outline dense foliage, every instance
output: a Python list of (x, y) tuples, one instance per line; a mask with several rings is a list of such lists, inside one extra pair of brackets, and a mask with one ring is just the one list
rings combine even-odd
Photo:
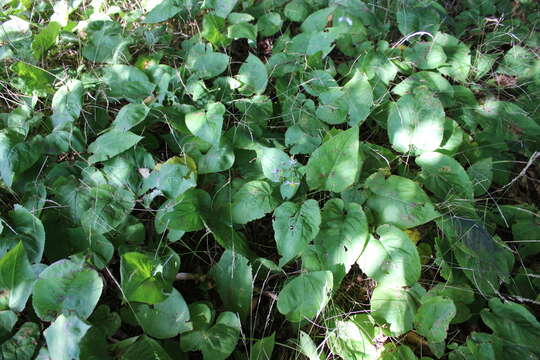
[(121, 359), (125, 360), (226, 359), (487, 359), (535, 359), (540, 357), (540, 260), (539, 172), (536, 165), (540, 152), (540, 5), (534, 0), (387, 1), (383, 0), (165, 0), (134, 2), (63, 0), (0, 0), (1, 107), (0, 124), (0, 354), (2, 360)]

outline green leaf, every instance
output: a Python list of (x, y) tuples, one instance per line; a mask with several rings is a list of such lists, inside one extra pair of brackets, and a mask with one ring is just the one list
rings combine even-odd
[(64, 124), (73, 122), (79, 118), (82, 109), (84, 89), (82, 82), (78, 80), (72, 79), (57, 90), (52, 99), (52, 111), (53, 109), (52, 121), (55, 128), (59, 128)]
[(12, 83), (15, 87), (27, 95), (45, 96), (53, 91), (51, 84), (54, 78), (52, 74), (36, 66), (22, 62), (18, 62), (13, 66), (13, 70), (17, 76)]
[(152, 305), (165, 301), (169, 296), (172, 289), (172, 283), (178, 270), (180, 263), (179, 257), (172, 255), (163, 260), (154, 256), (138, 252), (128, 252), (121, 255), (120, 269), (122, 290), (126, 300), (140, 302)]
[(44, 332), (44, 336), (46, 340), (49, 353), (51, 359), (66, 360), (79, 359), (80, 351), (80, 345), (83, 338), (90, 328), (90, 326), (74, 315), (65, 315), (61, 314)]
[[(454, 105), (454, 89), (448, 80), (447, 80), (438, 73), (430, 71), (422, 71), (414, 73), (398, 84), (391, 90), (391, 92), (402, 97), (413, 94), (420, 92), (415, 97), (427, 98), (425, 99), (430, 102), (418, 108), (429, 113), (429, 108), (425, 109), (432, 101), (431, 99), (427, 99), (430, 95), (426, 90), (433, 92), (436, 97), (434, 100), (437, 106), (433, 110), (439, 112), (437, 97), (445, 108)], [(410, 106), (406, 106), (405, 109), (411, 108)], [(408, 100), (407, 103), (411, 103), (412, 100)], [(420, 100), (421, 103), (426, 100)]]
[(437, 224), (447, 238), (450, 246), (459, 266), (469, 280), (479, 291), (484, 296), (496, 294), (502, 280), (507, 283), (510, 271), (513, 267), (514, 259), (513, 255), (507, 247), (502, 245), (494, 239), (481, 223), (477, 220), (456, 216), (438, 219)]
[(103, 287), (103, 281), (95, 270), (88, 267), (81, 261), (74, 261), (65, 259), (54, 263), (41, 272), (33, 288), (32, 303), (35, 311), (39, 318), (45, 321), (51, 321), (61, 314), (74, 314), (83, 319), (88, 318), (93, 311), (101, 295)]
[(324, 93), (328, 91), (332, 88), (337, 88), (338, 85), (335, 79), (328, 72), (321, 70), (316, 70), (309, 73), (306, 78), (302, 86), (306, 91), (308, 93), (313, 96), (320, 96)]
[(41, 260), (43, 255), (45, 244), (45, 232), (42, 222), (23, 206), (17, 204), (12, 211), (9, 212), (9, 226), (4, 232), (4, 234), (0, 248), (0, 255), (3, 256), (3, 251), (15, 246), (21, 241), (22, 241), (27, 256), (31, 263), (39, 263)]
[(108, 87), (108, 95), (114, 98), (121, 99), (125, 99), (131, 102), (141, 102), (154, 91), (155, 85), (149, 79), (145, 73), (135, 67), (126, 65), (113, 65), (103, 69), (103, 78), (104, 82)]
[(443, 139), (445, 114), (443, 107), (440, 101), (427, 91), (422, 93), (414, 95), (405, 95), (399, 99), (396, 103), (392, 103), (388, 116), (387, 126), (389, 139), (393, 149), (402, 153), (410, 153), (417, 155), (430, 151), (436, 150), (440, 145)]
[(36, 278), (26, 254), (22, 241), (20, 241), (17, 245), (0, 258), (0, 293), (9, 298), (9, 308), (14, 311), (18, 312), (22, 312), (32, 291), (32, 287)]
[(197, 183), (197, 178), (196, 165), (190, 157), (186, 156), (182, 157), (173, 157), (169, 159), (164, 163), (159, 165), (146, 179), (145, 177), (141, 192), (146, 192), (152, 189), (159, 189), (167, 198), (175, 198), (181, 195), (189, 189), (196, 187)]
[(234, 312), (239, 314), (242, 320), (247, 319), (251, 311), (253, 288), (252, 266), (248, 264), (248, 259), (234, 251), (226, 250), (221, 257), (218, 263), (211, 268), (209, 275), (215, 279), (217, 290), (226, 310)]
[(262, 170), (266, 178), (273, 182), (282, 182), (289, 172), (293, 169), (296, 162), (295, 160), (290, 158), (285, 152), (277, 148), (260, 147), (262, 148), (257, 149), (257, 156), (261, 163)]
[(284, 15), (290, 20), (296, 22), (300, 22), (307, 18), (309, 14), (309, 8), (304, 0), (293, 0), (286, 5), (284, 9)]
[(450, 323), (455, 324), (467, 321), (471, 316), (471, 312), (466, 305), (474, 302), (475, 298), (473, 290), (468, 284), (459, 284), (455, 283), (449, 284), (444, 284), (437, 284), (429, 290), (425, 297), (432, 296), (439, 296), (451, 299), (456, 307), (456, 314)]
[(136, 145), (143, 137), (134, 134), (134, 133), (127, 131), (122, 131), (118, 129), (113, 129), (98, 137), (93, 143), (88, 146), (88, 152), (92, 153), (88, 160), (91, 164), (108, 160)]
[(433, 34), (437, 31), (442, 21), (437, 11), (434, 6), (421, 6), (419, 5), (415, 7), (411, 6), (402, 6), (396, 13), (398, 28), (402, 35), (405, 36), (420, 31), (427, 32)]
[(54, 45), (59, 34), (61, 29), (61, 25), (57, 22), (51, 20), (34, 38), (32, 42), (32, 46), (33, 54), (36, 59), (40, 59), (43, 54), (51, 47)]
[(359, 170), (359, 129), (355, 126), (334, 136), (325, 142), (318, 148), (314, 151), (308, 161), (306, 168), (306, 175), (307, 183), (310, 189), (317, 189), (337, 192), (341, 192), (354, 183)]
[(433, 42), (441, 46), (447, 58), (447, 66), (443, 66), (438, 69), (438, 71), (445, 75), (450, 77), (459, 82), (465, 82), (467, 79), (471, 69), (471, 56), (469, 47), (455, 37), (439, 32), (434, 37)]
[(361, 206), (353, 202), (347, 203), (340, 199), (334, 198), (326, 202), (322, 211), (322, 217), (320, 231), (314, 241), (314, 249), (317, 253), (320, 261), (324, 270), (331, 270), (333, 274), (334, 285), (337, 287), (343, 278), (349, 271), (353, 264), (357, 261), (363, 250), (369, 235), (367, 218)]
[(201, 36), (207, 40), (211, 43), (216, 47), (228, 46), (231, 41), (226, 35), (225, 19), (221, 17), (209, 14), (205, 14), (203, 18), (202, 23), (202, 27)]
[(467, 173), (472, 183), (475, 196), (480, 196), (486, 193), (490, 187), (492, 183), (493, 175), (493, 162), (491, 157), (480, 160), (474, 163), (467, 169)]
[(332, 272), (328, 271), (315, 271), (317, 272), (302, 273), (285, 284), (278, 297), (277, 303), (277, 307), (280, 313), (284, 315), (288, 321), (296, 323), (306, 319), (312, 319), (318, 316), (324, 308), (330, 299), (333, 287), (333, 279)]
[(119, 315), (115, 312), (111, 312), (109, 306), (102, 304), (97, 307), (88, 320), (89, 323), (107, 337), (113, 336), (117, 332), (121, 326), (122, 321)]
[(223, 116), (226, 110), (223, 104), (219, 103), (208, 103), (205, 111), (194, 112), (186, 114), (185, 119), (186, 127), (195, 135), (209, 143), (219, 147), (223, 123)]
[(41, 336), (41, 330), (38, 324), (29, 322), (22, 324), (13, 337), (0, 345), (0, 357), (5, 360), (29, 360), (33, 359), (34, 354), (39, 343), (39, 340)]
[(192, 71), (196, 77), (203, 79), (208, 79), (219, 75), (226, 70), (230, 60), (230, 57), (223, 53), (213, 52), (211, 45), (207, 44), (199, 43), (190, 48), (186, 63), (186, 67)]
[(160, 343), (153, 339), (143, 334), (142, 336), (134, 338), (130, 338), (123, 341), (129, 341), (126, 348), (120, 356), (118, 360), (173, 360), (163, 348)]
[(327, 7), (329, 8), (324, 8), (316, 11), (310, 14), (304, 21), (299, 28), (304, 32), (308, 32), (321, 31), (327, 26), (329, 15), (330, 17), (335, 10), (335, 7)]
[(376, 231), (377, 236), (370, 236), (369, 240), (358, 260), (358, 264), (365, 274), (377, 281), (378, 286), (411, 286), (419, 280), (421, 271), (420, 257), (414, 244), (405, 233), (392, 225), (386, 224), (378, 227)]
[(5, 338), (3, 337), (9, 336), (18, 320), (16, 313), (10, 310), (0, 310), (0, 337)]
[(165, 21), (173, 17), (183, 10), (178, 1), (174, 0), (162, 0), (149, 11), (145, 16), (143, 23), (148, 24), (153, 24)]
[(208, 174), (220, 172), (230, 169), (232, 167), (235, 160), (235, 154), (231, 145), (225, 140), (218, 145), (213, 146), (204, 154), (197, 155), (195, 154), (191, 154), (197, 161), (198, 174)]
[(165, 339), (174, 337), (182, 333), (192, 330), (188, 306), (181, 294), (173, 287), (172, 291), (164, 301), (152, 306), (145, 304), (134, 304), (133, 308), (139, 322), (145, 333), (158, 339)]
[(239, 338), (241, 327), (240, 320), (236, 314), (229, 312), (223, 312), (218, 317), (215, 324), (208, 329), (197, 330), (183, 335), (180, 340), (180, 346), (183, 351), (202, 351), (204, 360), (224, 360), (228, 358), (234, 350)]
[(250, 53), (245, 62), (241, 65), (237, 75), (235, 77), (243, 84), (239, 89), (242, 94), (247, 95), (257, 94), (258, 95), (264, 93), (268, 82), (268, 74), (265, 66), (259, 58)]
[(258, 18), (257, 24), (257, 28), (260, 35), (264, 37), (268, 37), (273, 35), (279, 31), (282, 27), (283, 21), (279, 13), (271, 12), (265, 14)]
[[(129, 40), (123, 37), (121, 25), (114, 21), (102, 20), (90, 22), (86, 28), (88, 41), (82, 49), (81, 53), (84, 58), (91, 62), (114, 63), (118, 63), (122, 60), (129, 59), (129, 54), (127, 48), (130, 43)], [(121, 67), (126, 65), (117, 65)]]
[(317, 236), (321, 222), (321, 217), (319, 207), (317, 201), (310, 199), (302, 203), (301, 205), (290, 202), (286, 202), (280, 205), (274, 212), (273, 229), (278, 251), (281, 256), (279, 266), (281, 267), (296, 257), (301, 255), (311, 241)]
[(502, 339), (504, 351), (507, 359), (522, 359), (536, 357), (540, 356), (540, 349), (538, 349), (537, 342), (540, 337), (540, 323), (530, 311), (525, 307), (519, 304), (512, 302), (508, 302), (502, 303), (500, 299), (496, 298), (489, 299), (489, 309), (485, 308), (480, 313), (481, 317), (485, 324), (493, 330), (494, 335)]
[(364, 74), (357, 70), (352, 78), (343, 86), (344, 96), (348, 105), (349, 125), (354, 126), (363, 123), (369, 114), (373, 105), (373, 94), (371, 86), (365, 74)]
[[(379, 359), (380, 360), (416, 360), (418, 359), (413, 351), (409, 346), (403, 345), (398, 346), (394, 343), (390, 343), (384, 347), (384, 350)], [(422, 357), (423, 360), (428, 359), (432, 358), (426, 357)]]
[(382, 336), (381, 331), (375, 328), (366, 314), (352, 316), (348, 321), (336, 320), (335, 328), (329, 333), (328, 343), (332, 352), (344, 359), (359, 360), (375, 360), (379, 358), (380, 350), (376, 347), (375, 343), (377, 336)]
[(230, 38), (235, 40), (244, 38), (249, 40), (251, 42), (255, 42), (257, 39), (257, 30), (256, 25), (253, 25), (246, 22), (241, 22), (241, 23), (230, 25), (227, 29), (227, 36)]
[(415, 227), (426, 223), (440, 216), (440, 215), (434, 208), (429, 198), (426, 194), (416, 183), (409, 179), (402, 177), (393, 175), (386, 179), (384, 175), (380, 173), (375, 173), (368, 178), (365, 183), (366, 187), (371, 193), (365, 205), (372, 210), (375, 216), (376, 224), (391, 224), (403, 229)]
[(322, 358), (326, 358), (322, 355), (319, 355), (320, 351), (318, 350), (316, 345), (310, 337), (310, 336), (301, 330), (300, 332), (297, 350), (306, 357), (310, 360), (319, 360)]
[(246, 224), (251, 221), (264, 217), (268, 213), (274, 210), (279, 203), (275, 196), (271, 187), (266, 181), (254, 181), (248, 182), (241, 186), (239, 190), (234, 194), (231, 206), (231, 213), (233, 222), (239, 224)]
[(473, 185), (466, 172), (458, 162), (449, 156), (435, 152), (427, 152), (416, 158), (416, 162), (422, 169), (419, 176), (421, 180), (428, 189), (435, 194), (438, 199), (443, 200), (456, 197), (460, 199), (472, 199), (474, 195), (473, 189)]
[(404, 52), (404, 56), (406, 60), (412, 62), (414, 66), (422, 70), (435, 69), (445, 64), (447, 58), (442, 46), (434, 42), (418, 42), (412, 47), (408, 47)]
[(271, 360), (273, 351), (275, 344), (275, 333), (272, 333), (272, 335), (261, 339), (256, 342), (251, 349), (249, 357), (249, 360)]
[(434, 296), (432, 297), (426, 297), (422, 299), (422, 303), (415, 316), (415, 327), (419, 334), (427, 338), (429, 342), (438, 343), (443, 342), (446, 338), (449, 325), (456, 314), (456, 307), (451, 299), (440, 296)]
[(393, 336), (398, 336), (404, 334), (412, 329), (413, 325), (413, 321), (421, 298), (426, 291), (420, 285), (416, 284), (411, 288), (405, 288), (400, 286), (392, 287), (377, 286), (372, 293), (371, 302), (371, 309), (373, 318), (382, 324), (386, 323), (390, 325), (389, 330)]
[(188, 232), (200, 230), (204, 228), (203, 216), (210, 210), (211, 200), (209, 195), (204, 190), (196, 189), (190, 189), (185, 192), (176, 198), (166, 201), (159, 209), (155, 219), (156, 224), (156, 228), (162, 229), (179, 230)]
[(116, 129), (123, 131), (127, 131), (144, 121), (150, 110), (148, 107), (143, 104), (127, 104), (121, 108), (112, 124)]
[(214, 9), (214, 14), (222, 18), (226, 18), (232, 11), (236, 5), (238, 0), (206, 0), (205, 3), (205, 7), (211, 8)]

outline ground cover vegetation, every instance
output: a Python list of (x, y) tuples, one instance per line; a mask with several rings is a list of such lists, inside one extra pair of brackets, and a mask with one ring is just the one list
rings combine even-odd
[(540, 236), (538, 159), (540, 139), (540, 4), (532, 0), (397, 0), (164, 0), (150, 1), (92, 0), (0, 0), (0, 360), (20, 360), (335, 359), (538, 359), (540, 355)]

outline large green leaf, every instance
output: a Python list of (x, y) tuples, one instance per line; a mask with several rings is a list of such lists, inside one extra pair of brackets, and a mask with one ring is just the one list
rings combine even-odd
[(376, 236), (371, 235), (357, 263), (365, 274), (377, 281), (378, 286), (411, 286), (419, 280), (421, 269), (420, 258), (416, 247), (405, 232), (392, 225), (386, 224), (378, 227), (376, 231)]
[(47, 26), (43, 27), (39, 33), (35, 35), (32, 42), (32, 46), (33, 54), (36, 59), (40, 59), (43, 54), (51, 47), (54, 45), (62, 27), (58, 22), (54, 21), (50, 21)]
[(512, 267), (514, 262), (514, 258), (509, 249), (497, 242), (479, 221), (462, 217), (454, 216), (438, 219), (437, 224), (447, 238), (461, 271), (465, 273), (471, 284), (475, 286), (480, 292), (484, 296), (496, 294), (501, 282), (502, 281), (507, 282)]
[(25, 253), (31, 263), (39, 263), (43, 255), (45, 244), (45, 232), (42, 222), (23, 206), (17, 204), (12, 211), (9, 212), (9, 226), (4, 230), (0, 244), (0, 256), (3, 256), (6, 251), (15, 246), (21, 241), (25, 249)]
[(317, 253), (321, 270), (330, 270), (333, 274), (334, 285), (337, 287), (343, 278), (360, 256), (368, 238), (368, 224), (366, 216), (362, 208), (359, 204), (352, 202), (345, 203), (343, 200), (334, 198), (326, 202), (322, 211), (322, 215), (320, 231), (314, 241), (314, 245), (312, 249)]
[(337, 192), (341, 192), (354, 183), (359, 170), (359, 128), (355, 126), (332, 137), (324, 143), (310, 155), (306, 169), (306, 175), (307, 183), (310, 189), (317, 189)]
[(241, 319), (246, 320), (251, 311), (253, 287), (253, 282), (252, 267), (248, 263), (248, 259), (238, 253), (229, 250), (225, 250), (218, 263), (210, 270), (209, 275), (215, 279), (217, 290), (224, 305), (227, 310), (235, 312), (239, 314)]
[(210, 44), (199, 43), (191, 47), (187, 58), (186, 67), (192, 71), (197, 77), (204, 79), (215, 77), (225, 71), (229, 63), (230, 57), (222, 53), (214, 52)]
[(316, 272), (302, 273), (285, 284), (278, 297), (277, 303), (277, 307), (280, 313), (284, 315), (291, 322), (299, 322), (305, 319), (312, 319), (318, 316), (324, 308), (330, 299), (333, 287), (333, 279), (332, 272), (328, 271), (318, 271)]
[(176, 15), (182, 11), (181, 2), (174, 0), (162, 0), (157, 4), (146, 14), (144, 19), (144, 23), (149, 24), (153, 24), (168, 20)]
[(119, 343), (116, 345), (123, 345), (119, 356), (119, 360), (173, 360), (164, 348), (160, 344), (159, 342), (145, 335), (124, 340), (125, 344)]
[(272, 335), (261, 339), (256, 342), (251, 349), (250, 353), (249, 360), (271, 360), (273, 351), (275, 344), (275, 333), (272, 333)]
[(279, 266), (283, 266), (294, 258), (301, 255), (309, 243), (317, 236), (321, 222), (321, 217), (318, 203), (312, 199), (304, 201), (301, 205), (291, 202), (286, 202), (279, 206), (274, 212), (273, 229), (278, 251), (281, 256)]
[(191, 188), (176, 198), (164, 202), (159, 209), (155, 219), (156, 227), (161, 233), (166, 229), (178, 231), (179, 230), (187, 232), (201, 230), (204, 226), (203, 218), (210, 210), (211, 199), (209, 195), (203, 190)]
[(415, 327), (419, 334), (427, 338), (429, 342), (436, 343), (443, 342), (446, 338), (449, 325), (456, 314), (456, 307), (451, 299), (440, 296), (434, 296), (432, 297), (426, 297), (422, 299), (422, 303), (415, 316)]
[(49, 72), (41, 68), (34, 65), (20, 61), (13, 65), (13, 71), (18, 75), (12, 79), (12, 85), (27, 95), (45, 96), (52, 92), (52, 87), (53, 75)]
[(17, 245), (0, 258), (0, 292), (3, 296), (7, 296), (9, 300), (8, 303), (10, 309), (17, 312), (22, 312), (32, 291), (32, 287), (36, 278), (26, 254), (22, 241), (20, 241)]
[(51, 265), (41, 272), (33, 288), (32, 301), (33, 307), (39, 318), (45, 321), (51, 321), (61, 314), (69, 315), (74, 314), (83, 319), (88, 318), (93, 311), (101, 295), (103, 287), (103, 282), (98, 273), (94, 270), (85, 265), (83, 261), (77, 260), (61, 260)]
[(512, 302), (502, 302), (497, 298), (493, 298), (489, 300), (489, 309), (483, 309), (480, 314), (482, 319), (486, 325), (492, 329), (494, 334), (502, 340), (506, 359), (523, 359), (536, 357), (540, 356), (540, 350), (537, 345), (537, 342), (540, 337), (540, 323), (530, 311), (522, 305)]
[(87, 324), (75, 315), (67, 315), (61, 314), (44, 332), (50, 359), (67, 360), (79, 359), (81, 350), (80, 345), (83, 338), (90, 328), (91, 326)]
[(148, 254), (133, 251), (122, 254), (120, 267), (121, 283), (123, 294), (128, 301), (133, 301), (140, 302), (152, 305), (165, 301), (169, 296), (172, 290), (172, 284), (180, 265), (179, 257), (175, 254), (171, 254), (164, 259)]
[(377, 337), (382, 335), (380, 329), (375, 328), (367, 314), (354, 315), (346, 321), (344, 320), (337, 320), (334, 328), (330, 333), (328, 343), (333, 353), (339, 355), (342, 359), (359, 360), (374, 360), (379, 358), (380, 351), (375, 342)]
[(27, 322), (22, 324), (11, 338), (0, 345), (0, 357), (5, 360), (32, 360), (40, 339), (41, 334), (41, 330), (38, 324), (29, 322)]
[(161, 339), (171, 338), (188, 331), (192, 330), (188, 306), (181, 294), (173, 287), (172, 291), (165, 300), (152, 306), (145, 304), (133, 304), (133, 309), (138, 320), (145, 333), (156, 338)]
[(122, 36), (122, 28), (118, 22), (99, 20), (90, 22), (86, 29), (88, 36), (88, 42), (82, 49), (82, 56), (92, 62), (117, 63), (130, 55), (127, 51), (127, 47), (130, 43), (130, 41)]
[(426, 223), (440, 216), (440, 215), (434, 208), (429, 198), (423, 190), (414, 182), (408, 178), (393, 175), (386, 179), (384, 175), (380, 173), (376, 173), (369, 177), (365, 183), (367, 188), (371, 193), (365, 205), (373, 211), (375, 218), (377, 224), (391, 224), (403, 229), (415, 227)]
[(93, 154), (88, 159), (90, 163), (94, 163), (107, 160), (129, 149), (137, 144), (137, 143), (144, 138), (127, 131), (127, 132), (117, 129), (113, 129), (100, 136), (88, 147), (88, 151)]
[(413, 65), (422, 70), (434, 69), (444, 64), (446, 60), (446, 55), (442, 47), (436, 43), (428, 42), (418, 42), (412, 47), (407, 48), (404, 52), (405, 59), (413, 63)]
[(469, 47), (455, 37), (451, 36), (451, 35), (438, 32), (433, 39), (434, 44), (440, 45), (446, 55), (447, 66), (443, 66), (438, 69), (441, 73), (450, 77), (459, 82), (465, 82), (471, 69), (471, 56)]
[(416, 312), (420, 303), (421, 297), (425, 294), (425, 290), (420, 285), (416, 284), (410, 288), (399, 286), (391, 287), (377, 286), (372, 294), (371, 301), (371, 306), (372, 316), (380, 323), (386, 323), (390, 325), (389, 330), (393, 336), (398, 336), (404, 334), (412, 329)]
[(206, 107), (206, 111), (200, 111), (186, 114), (185, 121), (186, 125), (191, 132), (195, 135), (209, 143), (219, 146), (220, 141), (223, 123), (223, 116), (225, 112), (225, 108), (223, 104), (219, 103), (209, 103)]
[(392, 104), (388, 115), (387, 128), (390, 142), (395, 150), (404, 153), (411, 153), (417, 155), (422, 153), (436, 150), (440, 145), (443, 139), (445, 114), (441, 102), (429, 92), (421, 92), (423, 93), (413, 95), (411, 94), (402, 96), (397, 102)]
[(147, 75), (136, 67), (125, 65), (113, 65), (103, 69), (103, 78), (104, 82), (108, 87), (108, 95), (114, 98), (120, 99), (124, 98), (131, 102), (135, 102), (142, 101), (151, 94), (156, 85), (149, 81), (149, 79)]
[(351, 126), (362, 124), (369, 114), (373, 105), (373, 94), (371, 86), (367, 78), (367, 76), (359, 71), (356, 71), (353, 77), (345, 84), (343, 88), (345, 99), (348, 105), (349, 123)]
[(274, 209), (279, 203), (276, 197), (273, 193), (273, 189), (267, 182), (255, 180), (244, 184), (234, 195), (231, 207), (231, 213), (233, 222), (239, 224), (245, 224), (249, 222), (263, 217)]
[(190, 333), (184, 334), (181, 338), (180, 343), (182, 351), (202, 351), (204, 360), (226, 360), (235, 348), (239, 338), (241, 327), (240, 320), (236, 314), (229, 312), (223, 312), (218, 317), (215, 324), (209, 328), (196, 329)]
[(55, 127), (59, 127), (66, 123), (72, 122), (78, 119), (82, 110), (84, 89), (82, 82), (78, 80), (71, 79), (64, 85), (57, 90), (52, 99), (52, 106), (53, 114), (51, 119)]
[(416, 162), (422, 169), (420, 177), (425, 186), (436, 195), (438, 199), (443, 200), (451, 198), (468, 199), (472, 199), (474, 195), (473, 185), (467, 173), (463, 168), (458, 161), (446, 155), (436, 152), (427, 152), (416, 158)]
[(112, 125), (119, 130), (123, 131), (127, 131), (129, 130), (143, 121), (144, 121), (150, 109), (143, 104), (127, 104), (121, 108), (116, 117)]
[(245, 95), (258, 94), (264, 93), (268, 80), (268, 76), (266, 68), (260, 59), (252, 54), (250, 53), (245, 62), (242, 64), (236, 77), (243, 85), (240, 87), (240, 91)]
[[(422, 6), (424, 3), (420, 3), (416, 6), (413, 5), (417, 2), (412, 1), (403, 4), (397, 12), (396, 15), (398, 28), (402, 35), (405, 36), (420, 31), (431, 33), (435, 33), (438, 29), (442, 21), (441, 20), (436, 8), (430, 5)], [(425, 4), (430, 4), (428, 1)]]

